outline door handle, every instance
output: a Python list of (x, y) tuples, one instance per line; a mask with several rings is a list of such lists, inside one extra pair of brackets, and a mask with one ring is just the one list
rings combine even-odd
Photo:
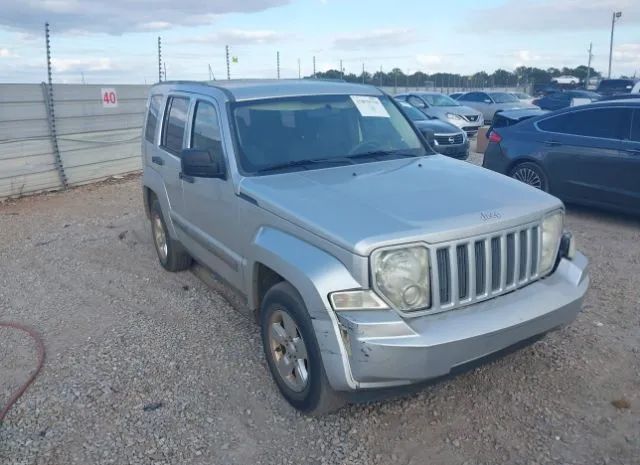
[(164, 165), (164, 159), (161, 157), (157, 156), (153, 156), (151, 160), (152, 162), (153, 163), (161, 166)]
[(189, 183), (193, 183), (195, 182), (195, 178), (191, 176), (185, 174), (181, 172), (179, 174), (179, 178), (184, 181)]
[(553, 147), (561, 145), (561, 143), (553, 140), (547, 140), (543, 142), (546, 146), (550, 146)]

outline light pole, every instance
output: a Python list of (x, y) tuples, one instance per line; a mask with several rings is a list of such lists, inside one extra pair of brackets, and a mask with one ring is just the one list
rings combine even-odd
[(611, 78), (612, 52), (613, 48), (613, 43), (614, 31), (616, 20), (617, 20), (621, 17), (622, 13), (623, 12), (619, 11), (617, 12), (613, 12), (612, 17), (611, 33), (610, 44), (609, 62), (608, 73), (608, 78)]

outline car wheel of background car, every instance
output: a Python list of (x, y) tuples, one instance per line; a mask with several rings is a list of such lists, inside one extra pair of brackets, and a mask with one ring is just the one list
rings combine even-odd
[(310, 317), (299, 293), (288, 282), (280, 282), (267, 291), (262, 303), (260, 313), (261, 332), (265, 356), (272, 375), (280, 391), (287, 401), (295, 408), (311, 415), (320, 415), (337, 409), (344, 405), (344, 399), (332, 389), (328, 382)]
[(182, 271), (187, 269), (191, 266), (192, 260), (191, 256), (186, 252), (180, 243), (169, 236), (165, 222), (158, 199), (153, 199), (150, 209), (152, 236), (155, 248), (161, 265), (167, 270), (173, 272)]
[(534, 163), (530, 162), (525, 162), (517, 165), (513, 168), (510, 174), (511, 177), (531, 186), (547, 192), (548, 190), (548, 183), (547, 178), (542, 169)]

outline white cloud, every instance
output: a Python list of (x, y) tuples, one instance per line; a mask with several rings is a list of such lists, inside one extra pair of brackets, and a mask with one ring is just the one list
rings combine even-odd
[(436, 65), (442, 63), (442, 57), (438, 55), (419, 55), (415, 58), (420, 64), (425, 65)]
[(478, 10), (469, 15), (468, 24), (476, 31), (506, 32), (511, 33), (515, 31), (559, 31), (570, 32), (580, 29), (605, 29), (610, 26), (612, 11), (622, 11), (623, 15), (620, 21), (625, 24), (640, 23), (640, 8), (638, 8), (638, 0), (601, 0), (597, 1), (581, 0), (546, 0), (536, 1), (508, 0), (502, 4)]
[(640, 43), (624, 43), (626, 44), (614, 45), (613, 58), (614, 63), (616, 66), (621, 65), (636, 69), (640, 68)]
[(415, 42), (416, 40), (415, 35), (412, 30), (404, 28), (400, 29), (396, 28), (390, 29), (379, 29), (366, 32), (339, 36), (334, 39), (333, 44), (334, 48), (345, 50), (368, 49), (377, 49), (387, 47), (393, 47)]
[(260, 11), (287, 4), (292, 0), (178, 0), (158, 0), (150, 1), (112, 0), (106, 1), (84, 0), (2, 0), (2, 13), (0, 17), (0, 24), (12, 29), (41, 32), (44, 21), (50, 22), (53, 31), (58, 33), (73, 30), (119, 34), (132, 31), (165, 29), (170, 26), (210, 24), (216, 16), (231, 13), (246, 13)]
[(0, 47), (0, 58), (8, 58), (16, 56), (7, 48)]
[(184, 38), (177, 41), (180, 43), (193, 43), (204, 44), (227, 45), (261, 44), (279, 42), (289, 37), (287, 35), (271, 30), (249, 30), (233, 29), (231, 30), (226, 30), (216, 33)]
[(81, 59), (71, 58), (58, 58), (60, 59), (53, 58), (52, 61), (53, 70), (60, 73), (98, 72), (99, 71), (110, 71), (115, 69), (113, 62), (110, 58), (85, 58)]

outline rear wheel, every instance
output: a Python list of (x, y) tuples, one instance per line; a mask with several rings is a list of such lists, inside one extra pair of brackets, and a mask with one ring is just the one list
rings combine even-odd
[(537, 164), (530, 162), (525, 162), (517, 165), (511, 170), (510, 176), (524, 183), (541, 190), (548, 192), (548, 181), (546, 176), (542, 169)]
[(293, 286), (286, 282), (280, 282), (272, 287), (265, 295), (260, 311), (261, 333), (266, 360), (272, 375), (281, 393), (294, 408), (312, 415), (319, 415), (336, 410), (345, 404), (343, 398), (331, 388), (327, 379), (311, 320), (302, 299)]
[(161, 265), (167, 270), (173, 272), (182, 271), (187, 269), (191, 266), (192, 260), (191, 256), (187, 253), (179, 242), (170, 237), (162, 212), (158, 199), (154, 199), (150, 207), (150, 212), (152, 235), (155, 248)]

